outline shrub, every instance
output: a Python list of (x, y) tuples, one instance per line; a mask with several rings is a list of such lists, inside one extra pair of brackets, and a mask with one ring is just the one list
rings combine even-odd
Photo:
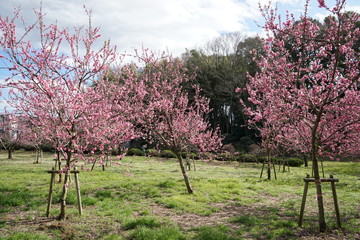
[(246, 136), (242, 137), (239, 139), (239, 142), (243, 145), (247, 146), (250, 145), (255, 144), (255, 143), (250, 137)]
[(37, 149), (33, 146), (29, 145), (25, 145), (21, 147), (26, 151), (34, 151)]
[[(257, 158), (258, 162), (262, 163), (267, 162), (267, 156), (258, 156)], [(270, 157), (271, 162), (276, 164), (280, 163), (280, 160), (278, 158), (274, 157)]]
[(45, 152), (54, 152), (55, 150), (55, 149), (52, 144), (53, 143), (46, 143), (48, 142), (41, 144), (40, 148)]
[(299, 167), (304, 163), (302, 159), (296, 158), (289, 158), (287, 159), (289, 166), (294, 167)]
[(148, 156), (159, 157), (160, 155), (159, 151), (155, 149), (149, 149), (145, 150), (146, 155)]
[(161, 150), (160, 156), (164, 158), (176, 158), (176, 155), (170, 150), (163, 150), (162, 152)]
[(257, 162), (257, 158), (254, 155), (250, 154), (242, 154), (237, 157), (237, 161), (248, 162)]
[(236, 159), (234, 154), (228, 153), (222, 153), (216, 156), (217, 161), (218, 160), (223, 161), (234, 161)]
[(116, 156), (120, 154), (119, 149), (120, 148), (113, 148), (111, 151), (111, 155), (114, 156)]
[(140, 149), (136, 148), (132, 148), (128, 150), (127, 155), (128, 156), (142, 156), (144, 155), (142, 151)]
[(233, 145), (231, 144), (225, 144), (224, 146), (223, 144), (222, 150), (223, 150), (230, 153), (234, 153), (236, 151)]
[(181, 154), (183, 159), (187, 158), (186, 157), (187, 154), (189, 157), (189, 158), (194, 159), (200, 159), (199, 154), (200, 156), (200, 154), (192, 152), (182, 152)]

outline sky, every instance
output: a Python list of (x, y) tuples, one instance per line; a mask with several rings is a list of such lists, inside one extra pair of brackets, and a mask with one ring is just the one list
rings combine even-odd
[[(42, 0), (42, 9), (46, 13), (45, 24), (56, 23), (63, 27), (83, 26), (87, 24), (88, 19), (83, 6), (92, 11), (92, 24), (99, 27), (103, 40), (110, 39), (112, 44), (117, 46), (119, 52), (133, 54), (135, 49), (148, 48), (154, 51), (168, 51), (175, 56), (181, 56), (187, 49), (200, 48), (205, 46), (207, 42), (229, 32), (239, 32), (245, 37), (263, 33), (258, 26), (263, 20), (258, 8), (259, 1), (255, 0)], [(34, 21), (34, 9), (39, 9), (41, 0), (0, 0), (0, 17), (11, 16), (15, 6), (20, 6), (22, 10), (22, 15), (27, 23)], [(280, 14), (285, 15), (286, 10), (297, 15), (303, 12), (305, 0), (272, 0), (273, 4), (277, 4)], [(329, 14), (318, 8), (317, 0), (310, 0), (309, 15), (320, 20)], [(360, 0), (346, 0), (346, 10), (352, 10), (360, 13)], [(324, 0), (328, 6), (333, 6), (336, 0)], [(269, 0), (260, 0), (260, 4), (267, 4)], [(0, 82), (4, 77), (4, 73), (0, 71)], [(3, 102), (0, 98), (0, 113), (3, 107)]]
[[(254, 21), (261, 23), (262, 19), (258, 6), (258, 0), (42, 0), (43, 10), (46, 14), (45, 23), (52, 23), (56, 21), (59, 25), (68, 27), (86, 25), (88, 20), (82, 5), (92, 10), (92, 25), (100, 27), (103, 39), (110, 39), (113, 45), (117, 45), (119, 52), (125, 52), (132, 53), (134, 49), (145, 47), (155, 51), (162, 50), (167, 50), (176, 56), (180, 56), (185, 50), (204, 46), (209, 41), (225, 33), (232, 32), (239, 32), (245, 36), (251, 36), (257, 34), (261, 34), (261, 30)], [(40, 7), (40, 0), (0, 0), (3, 4), (0, 9), (0, 16), (8, 16), (12, 14), (14, 6), (21, 6), (25, 20), (30, 21), (34, 18), (33, 10)], [(304, 0), (272, 0), (277, 3), (280, 13), (285, 13), (285, 9), (296, 14), (303, 12)], [(317, 0), (310, 0), (310, 15), (316, 18), (322, 19), (327, 13), (319, 11)], [(360, 0), (347, 0), (346, 9), (360, 12)], [(334, 5), (334, 0), (325, 2), (330, 6)], [(268, 3), (268, 0), (259, 0), (263, 4)]]

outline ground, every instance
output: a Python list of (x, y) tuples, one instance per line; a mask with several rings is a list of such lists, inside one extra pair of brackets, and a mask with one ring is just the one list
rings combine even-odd
[(278, 172), (278, 180), (259, 179), (261, 164), (251, 163), (235, 163), (212, 161), (197, 161), (197, 170), (188, 172), (195, 192), (192, 196), (187, 194), (178, 164), (175, 159), (161, 159), (142, 157), (127, 157), (118, 165), (113, 164), (104, 170), (99, 166), (92, 171), (86, 170), (90, 165), (85, 165), (79, 176), (83, 207), (83, 216), (78, 214), (74, 182), (70, 183), (70, 190), (67, 204), (67, 220), (59, 222), (55, 218), (59, 213), (59, 199), (62, 182), (55, 185), (50, 219), (45, 217), (50, 176), (46, 171), (54, 165), (51, 154), (46, 154), (42, 164), (33, 164), (34, 153), (21, 151), (14, 153), (14, 160), (7, 160), (4, 151), (0, 156), (0, 239), (218, 239), (360, 239), (360, 182), (360, 163), (352, 161), (342, 162), (324, 162), (325, 175), (334, 174), (340, 181), (337, 186), (343, 229), (337, 228), (330, 184), (323, 184), (328, 231), (320, 234), (317, 229), (317, 217), (315, 191), (314, 187), (310, 185), (305, 211), (303, 228), (299, 228), (297, 224), (304, 185), (302, 178), (312, 171), (310, 167), (291, 168), (289, 172)]

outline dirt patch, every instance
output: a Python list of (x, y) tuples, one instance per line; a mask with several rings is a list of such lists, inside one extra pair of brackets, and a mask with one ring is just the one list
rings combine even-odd
[(224, 225), (228, 226), (233, 229), (235, 229), (238, 227), (234, 224), (229, 223), (229, 220), (235, 216), (242, 214), (245, 215), (251, 215), (254, 209), (248, 206), (240, 206), (231, 204), (218, 203), (214, 204), (210, 204), (209, 208), (216, 208), (220, 210), (209, 215), (205, 216), (189, 213), (180, 213), (173, 210), (160, 205), (152, 205), (151, 210), (153, 214), (161, 218), (166, 218), (175, 223), (180, 227), (185, 230), (202, 226), (209, 226)]

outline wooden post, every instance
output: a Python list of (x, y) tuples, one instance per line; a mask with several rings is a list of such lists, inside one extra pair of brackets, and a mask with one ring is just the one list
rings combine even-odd
[[(50, 185), (48, 199), (48, 203), (47, 207), (46, 216), (49, 217), (50, 213), (51, 204), (52, 200), (53, 186), (53, 185), (55, 178), (55, 173), (52, 172), (51, 175)], [(51, 169), (54, 171), (54, 168)]]
[[(58, 162), (58, 170), (60, 171), (61, 169), (61, 160), (59, 157)], [(62, 174), (60, 173), (59, 176), (59, 182), (58, 180), (59, 183), (62, 182)]]
[[(303, 218), (305, 206), (307, 193), (308, 189), (308, 186), (309, 182), (304, 179), (305, 183), (304, 190), (303, 194), (301, 207), (299, 219), (298, 226), (301, 227), (302, 225)], [(311, 175), (307, 174), (306, 178), (309, 178), (310, 176)]]
[(321, 160), (320, 159), (322, 171), (323, 178), (325, 178), (324, 172), (323, 161)]
[(74, 171), (75, 176), (76, 190), (77, 195), (78, 205), (79, 214), (82, 215), (82, 205), (81, 198), (80, 189), (78, 177), (78, 171), (75, 171), (78, 169), (74, 168), (75, 172)]
[(290, 169), (288, 159), (286, 159), (287, 166), (288, 168), (289, 173), (290, 171)]
[[(53, 186), (55, 179), (55, 175), (58, 174), (60, 175), (61, 174), (59, 170), (55, 170), (53, 167), (52, 170), (46, 172), (51, 173), (50, 191), (49, 189), (49, 192), (48, 203), (46, 215), (48, 217), (50, 213), (51, 204), (52, 198)], [(78, 204), (79, 213), (81, 216), (82, 212), (82, 205), (81, 201), (80, 188), (79, 184), (78, 175), (79, 171), (75, 169), (76, 170), (68, 171), (69, 176), (70, 174), (74, 174), (75, 176), (76, 186), (76, 190), (77, 194)], [(65, 178), (67, 175), (66, 173), (66, 175)]]
[(193, 168), (195, 172), (196, 170), (195, 159), (194, 158), (192, 159), (193, 163)]
[[(336, 192), (335, 183), (334, 181), (331, 181), (332, 190), (334, 202), (334, 204), (336, 215), (338, 227), (341, 228), (340, 212), (339, 211), (338, 201)], [(333, 175), (330, 175), (330, 179), (333, 179)]]
[[(339, 179), (334, 179), (332, 174), (331, 176), (330, 174), (330, 178), (323, 178), (319, 180), (322, 182), (329, 182), (331, 183), (333, 196), (335, 208), (336, 215), (338, 227), (341, 228), (340, 214), (339, 209), (336, 191), (335, 186), (335, 182), (339, 182)], [(305, 204), (308, 187), (309, 182), (315, 182), (315, 178), (310, 178), (310, 176), (311, 175), (307, 174), (306, 178), (304, 178), (305, 185), (301, 208), (299, 219), (299, 227), (301, 227), (304, 213)]]

